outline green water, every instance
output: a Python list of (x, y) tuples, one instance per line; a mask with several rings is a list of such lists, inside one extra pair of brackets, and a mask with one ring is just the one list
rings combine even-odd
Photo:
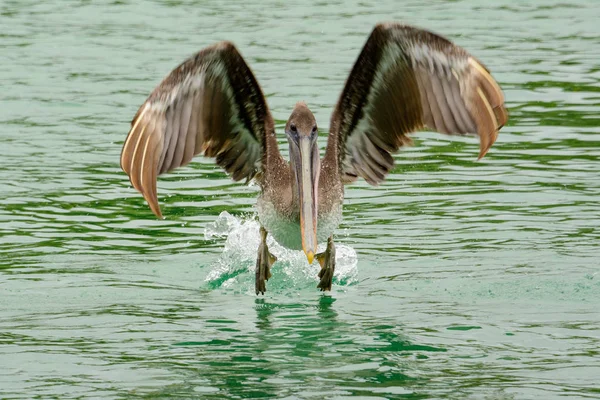
[[(495, 399), (600, 398), (600, 3), (596, 0), (488, 1), (318, 1), (312, 2), (155, 0), (42, 1), (0, 0), (0, 398), (246, 398)], [(477, 140), (420, 133), (414, 146), (396, 155), (396, 166), (386, 183), (375, 189), (362, 182), (347, 187), (344, 223), (337, 234), (339, 268), (330, 297), (317, 292), (316, 267), (308, 267), (302, 254), (276, 248), (279, 259), (265, 297), (255, 297), (253, 267), (258, 237), (253, 206), (257, 188), (234, 184), (208, 160), (201, 159), (159, 181), (159, 194), (166, 220), (157, 221), (119, 168), (119, 153), (135, 111), (162, 77), (187, 56), (219, 39), (234, 40), (250, 64), (267, 96), (280, 133), (295, 101), (306, 100), (323, 129), (353, 62), (374, 23), (391, 18), (435, 30), (459, 42), (486, 63), (505, 90), (511, 120), (486, 158), (477, 163)]]

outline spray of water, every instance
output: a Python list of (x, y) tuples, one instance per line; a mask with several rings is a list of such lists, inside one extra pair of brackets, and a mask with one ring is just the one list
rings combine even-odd
[[(216, 288), (221, 287), (234, 289), (244, 292), (254, 292), (254, 277), (255, 265), (260, 238), (259, 231), (260, 225), (254, 216), (246, 219), (237, 218), (225, 211), (221, 213), (214, 223), (208, 225), (205, 229), (204, 235), (206, 240), (210, 240), (226, 238), (223, 252), (211, 268), (206, 278), (206, 283), (211, 287)], [(272, 268), (272, 277), (268, 283), (268, 290), (277, 292), (289, 289), (315, 286), (318, 282), (317, 276), (320, 266), (316, 262), (309, 266), (303, 251), (290, 250), (281, 246), (269, 235), (267, 242), (269, 249), (278, 259)], [(336, 268), (334, 276), (334, 285), (345, 287), (357, 281), (357, 255), (353, 248), (336, 243)], [(325, 251), (325, 244), (319, 246), (318, 251)]]

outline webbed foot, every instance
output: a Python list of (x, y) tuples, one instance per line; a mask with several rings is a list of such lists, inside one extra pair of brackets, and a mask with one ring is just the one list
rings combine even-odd
[(332, 286), (332, 282), (334, 274), (335, 268), (335, 247), (332, 236), (328, 238), (328, 243), (325, 252), (317, 254), (316, 257), (318, 261), (321, 266), (321, 269), (318, 275), (320, 281), (317, 287), (322, 291), (330, 291)]
[(261, 238), (261, 242), (258, 249), (258, 254), (256, 264), (255, 286), (256, 294), (264, 294), (266, 291), (266, 282), (271, 276), (270, 269), (277, 259), (276, 257), (269, 252), (266, 241), (267, 231), (262, 227), (260, 228)]

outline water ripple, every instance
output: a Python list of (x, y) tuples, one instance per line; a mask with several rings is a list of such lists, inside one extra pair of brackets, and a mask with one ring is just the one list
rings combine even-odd
[[(2, 58), (0, 105), (0, 161), (0, 389), (1, 398), (154, 398), (158, 397), (257, 398), (511, 398), (598, 397), (598, 330), (600, 214), (598, 168), (600, 160), (600, 71), (596, 0), (527, 2), (430, 1), (330, 2), (253, 2), (141, 1), (120, 0), (45, 2), (7, 0), (0, 4), (0, 52)], [(215, 40), (233, 40), (251, 65), (266, 94), (280, 133), (295, 101), (303, 99), (313, 108), (322, 133), (352, 64), (373, 23), (392, 18), (441, 32), (469, 49), (489, 67), (504, 89), (511, 119), (486, 157), (476, 162), (478, 147), (475, 138), (450, 138), (426, 132), (415, 135), (415, 145), (395, 155), (395, 167), (385, 183), (374, 189), (362, 181), (347, 187), (343, 223), (337, 234), (339, 260), (334, 292), (324, 296), (316, 291), (315, 268), (306, 266), (302, 253), (277, 248), (281, 262), (264, 298), (253, 295), (253, 268), (257, 239), (254, 204), (258, 188), (234, 184), (209, 160), (201, 160), (159, 180), (159, 198), (166, 220), (156, 220), (139, 194), (131, 188), (117, 161), (133, 113), (159, 80), (179, 61)]]

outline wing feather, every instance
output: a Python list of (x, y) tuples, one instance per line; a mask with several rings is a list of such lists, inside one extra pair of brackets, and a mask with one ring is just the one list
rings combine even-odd
[(435, 87), (436, 81), (427, 74), (421, 73), (420, 76), (421, 78), (420, 83), (422, 84), (427, 96), (427, 100), (434, 119), (435, 124), (431, 128), (443, 133), (447, 133), (449, 131), (445, 124), (443, 114), (438, 101), (437, 98), (436, 88)]
[(378, 184), (393, 167), (393, 159), (390, 155), (404, 145), (411, 143), (409, 134), (425, 127), (446, 134), (476, 134), (480, 140), (479, 158), (483, 157), (495, 141), (499, 130), (508, 120), (502, 90), (486, 68), (465, 50), (442, 37), (421, 29), (395, 23), (385, 23), (376, 26), (366, 43), (349, 76), (331, 119), (329, 141), (335, 142), (327, 147), (325, 159), (335, 159), (345, 182), (353, 181), (357, 176), (361, 176), (371, 184)]
[(447, 102), (443, 81), (447, 81), (448, 78), (437, 75), (433, 75), (431, 79), (434, 95), (434, 99), (437, 103), (440, 110), (442, 119), (446, 129), (443, 133), (451, 134), (459, 132), (455, 119), (453, 115), (454, 113), (452, 109), (450, 104)]
[(175, 146), (175, 151), (173, 157), (172, 162), (169, 168), (169, 172), (170, 171), (179, 166), (185, 165), (184, 160), (185, 148), (190, 120), (192, 114), (193, 98), (186, 93), (186, 98), (182, 105), (182, 111), (178, 134), (177, 139)]
[(153, 132), (154, 128), (155, 120), (153, 119), (144, 122), (141, 133), (140, 133), (134, 148), (130, 166), (131, 176), (131, 181), (132, 185), (142, 191), (141, 180), (144, 152), (149, 135)]
[(175, 152), (179, 138), (179, 134), (181, 127), (181, 119), (183, 107), (182, 102), (176, 99), (171, 107), (172, 112), (170, 116), (171, 120), (169, 124), (169, 140), (165, 142), (164, 158), (162, 158), (161, 166), (159, 174), (165, 173), (172, 169), (173, 161)]
[(230, 42), (220, 42), (201, 51), (174, 69), (151, 94), (138, 111), (132, 122), (132, 127), (125, 141), (121, 155), (121, 167), (129, 176), (131, 183), (144, 196), (155, 215), (162, 217), (157, 197), (156, 181), (157, 176), (189, 163), (195, 155), (202, 154), (214, 158), (237, 181), (245, 178), (247, 182), (255, 177), (260, 170), (267, 153), (267, 147), (275, 144), (269, 153), (279, 156), (274, 137), (273, 120), (259, 85), (251, 71), (235, 47)]
[[(165, 114), (165, 121), (166, 125), (165, 130), (165, 136), (163, 146), (168, 147), (173, 137), (173, 122), (174, 104), (173, 106), (168, 107)], [(167, 151), (161, 152), (159, 160), (159, 166), (162, 166), (164, 163), (167, 155)]]
[(190, 103), (192, 112), (191, 112), (186, 136), (184, 146), (182, 160), (181, 165), (185, 165), (189, 163), (193, 158), (196, 146), (196, 138), (198, 131), (198, 110), (200, 103), (200, 96), (198, 91), (194, 91), (191, 96)]
[(155, 123), (154, 130), (147, 135), (147, 140), (144, 148), (141, 165), (141, 170), (140, 181), (144, 197), (148, 199), (153, 212), (160, 214), (160, 209), (155, 207), (158, 205), (157, 198), (157, 190), (156, 185), (157, 169), (158, 165), (155, 161), (159, 158), (162, 151), (162, 141), (159, 140), (159, 136), (155, 133), (163, 129), (164, 120), (160, 120)]

